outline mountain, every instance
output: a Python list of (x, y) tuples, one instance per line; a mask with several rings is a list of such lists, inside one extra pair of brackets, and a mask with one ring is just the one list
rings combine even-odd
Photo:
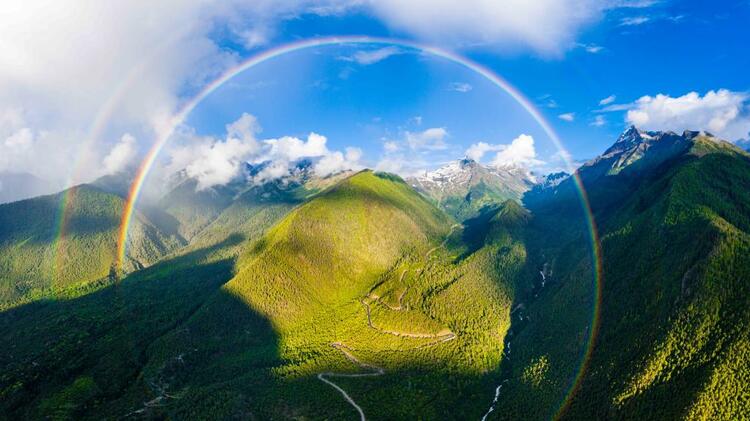
[(501, 203), (508, 199), (520, 200), (524, 193), (536, 183), (534, 176), (526, 169), (519, 167), (495, 167), (483, 165), (471, 159), (465, 158), (450, 163), (433, 171), (407, 179), (408, 183), (434, 201), (442, 208), (457, 219), (462, 220), (475, 216), (483, 206)]
[[(124, 200), (118, 196), (88, 185), (80, 185), (56, 194), (0, 205), (0, 306), (4, 307), (13, 302), (51, 294), (62, 294), (68, 290), (85, 287), (96, 281), (111, 280), (116, 251), (117, 237)], [(147, 266), (180, 245), (179, 240), (162, 231), (141, 214), (137, 214), (130, 232), (127, 255), (124, 270), (131, 271)], [(65, 222), (61, 221), (61, 213), (66, 200), (67, 208)]]
[(20, 173), (0, 172), (0, 204), (7, 203), (28, 198), (50, 193), (55, 189), (47, 182), (29, 173)]
[[(735, 146), (703, 133), (640, 132), (630, 128), (605, 154), (579, 169), (598, 225), (602, 252), (602, 288), (600, 305), (592, 302), (591, 260), (587, 253), (589, 238), (584, 227), (570, 230), (576, 218), (559, 210), (575, 206), (566, 195), (568, 180), (529, 205), (535, 217), (532, 230), (539, 255), (545, 258), (546, 287), (523, 299), (524, 317), (533, 321), (513, 327), (513, 360), (498, 405), (505, 409), (505, 417), (547, 418), (556, 414), (565, 419), (740, 419), (748, 415), (746, 398), (750, 377), (750, 342), (745, 328), (750, 320), (746, 305), (750, 264), (750, 157)], [(598, 334), (590, 351), (590, 359), (572, 398), (565, 398), (593, 327), (591, 313), (595, 304), (600, 306)]]
[[(645, 132), (631, 128), (600, 156), (581, 167), (576, 175), (585, 188), (599, 236), (592, 235), (574, 180), (565, 174), (550, 175), (519, 199), (492, 200), (492, 206), (479, 206), (460, 224), (437, 203), (396, 175), (372, 172), (228, 185), (229, 199), (196, 229), (189, 243), (112, 282), (90, 283), (85, 292), (46, 295), (44, 300), (28, 300), (0, 312), (0, 383), (0, 412), (13, 419), (206, 418), (277, 419), (281, 418), (480, 419), (746, 419), (750, 377), (749, 297), (750, 254), (750, 154), (703, 132)], [(102, 210), (100, 197), (118, 197), (88, 186), (96, 200), (80, 203), (81, 220), (91, 225)], [(600, 278), (594, 279), (593, 240), (601, 245)], [(460, 164), (443, 180), (467, 182)], [(83, 242), (69, 245), (81, 253), (98, 248)], [(38, 216), (27, 207), (14, 214), (28, 214), (27, 226)], [(8, 231), (1, 238), (28, 238)]]
[[(396, 176), (366, 171), (338, 181), (290, 211), (260, 237), (250, 240), (240, 258), (228, 260), (215, 253), (232, 239), (157, 264), (128, 276), (120, 284), (70, 301), (32, 304), (0, 314), (0, 333), (14, 347), (0, 351), (5, 375), (0, 380), (3, 413), (32, 418), (53, 414), (60, 417), (174, 416), (180, 418), (225, 417), (275, 418), (284, 413), (286, 417), (338, 418), (354, 416), (354, 410), (328, 382), (345, 387), (368, 413), (396, 419), (417, 413), (431, 419), (448, 411), (477, 419), (487, 408), (476, 404), (491, 386), (499, 362), (517, 275), (525, 270), (525, 247), (518, 237), (531, 216), (514, 201), (500, 206), (490, 218), (482, 244), (467, 256), (461, 227)], [(56, 337), (55, 355), (43, 351), (39, 345)], [(349, 379), (336, 373), (375, 372), (373, 376)], [(456, 382), (435, 381), (449, 376)]]
[[(351, 173), (346, 172), (320, 177), (315, 174), (311, 162), (307, 160), (297, 161), (291, 171), (283, 176), (268, 180), (257, 178), (270, 163), (246, 164), (241, 175), (228, 184), (199, 189), (197, 180), (186, 175), (184, 171), (175, 174), (172, 178), (170, 189), (157, 206), (177, 220), (179, 234), (188, 241), (191, 241), (215, 221), (219, 220), (219, 224), (226, 223), (227, 218), (233, 219), (231, 215), (236, 213), (243, 203), (257, 199), (264, 203), (268, 204), (277, 199), (287, 203), (290, 199), (297, 202)], [(221, 217), (225, 211), (229, 212)]]

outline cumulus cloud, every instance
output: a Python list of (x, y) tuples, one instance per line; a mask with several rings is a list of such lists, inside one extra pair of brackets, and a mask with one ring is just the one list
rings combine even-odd
[[(79, 166), (79, 171), (90, 176), (98, 173), (109, 150), (105, 145), (108, 139), (118, 138), (127, 131), (139, 138), (150, 138), (154, 117), (170, 114), (178, 100), (179, 91), (187, 83), (199, 83), (234, 60), (209, 38), (210, 20), (220, 12), (206, 7), (203, 0), (168, 0), (156, 3), (120, 0), (106, 2), (41, 0), (32, 2), (10, 0), (3, 3), (3, 11), (0, 15), (0, 108), (24, 109), (24, 124), (34, 135), (33, 145), (19, 159), (29, 164), (26, 170), (44, 177), (64, 180)], [(89, 131), (95, 118), (101, 118), (103, 130), (93, 133)], [(48, 163), (47, 168), (36, 168), (34, 160)], [(8, 170), (8, 164), (2, 164), (1, 170)]]
[(541, 160), (538, 160), (534, 144), (533, 136), (522, 134), (512, 140), (510, 144), (491, 144), (484, 142), (479, 142), (471, 145), (465, 152), (466, 157), (479, 162), (488, 152), (497, 152), (490, 162), (490, 165), (499, 167), (520, 166), (529, 167), (538, 166), (544, 164)]
[(502, 145), (504, 146), (495, 156), (490, 164), (499, 167), (520, 166), (524, 166), (528, 167), (537, 166), (544, 163), (536, 158), (536, 153), (533, 136), (521, 134), (508, 145)]
[(362, 154), (362, 150), (358, 148), (349, 147), (346, 148), (344, 153), (337, 151), (332, 152), (325, 155), (314, 165), (314, 169), (315, 173), (321, 176), (325, 176), (347, 170), (358, 170), (362, 168), (360, 161)]
[(745, 137), (750, 129), (750, 113), (748, 109), (748, 101), (750, 97), (747, 93), (730, 91), (725, 89), (708, 91), (703, 97), (695, 91), (678, 97), (661, 94), (654, 96), (644, 96), (638, 99), (627, 113), (626, 118), (627, 122), (647, 130), (670, 130), (678, 132), (687, 129), (708, 131), (727, 140), (735, 140)]
[[(469, 0), (459, 3), (449, 0), (254, 0), (166, 0), (155, 2), (136, 0), (86, 1), (6, 0), (0, 15), (0, 115), (4, 109), (21, 109), (22, 119), (14, 123), (12, 131), (0, 128), (0, 170), (25, 170), (46, 178), (65, 179), (74, 167), (82, 168), (82, 174), (95, 174), (111, 149), (107, 142), (129, 133), (139, 141), (150, 143), (189, 93), (241, 59), (224, 47), (227, 36), (231, 43), (255, 50), (276, 41), (280, 22), (307, 14), (332, 15), (364, 12), (399, 32), (452, 47), (484, 45), (498, 51), (523, 49), (544, 55), (557, 55), (576, 45), (575, 38), (584, 27), (600, 18), (609, 8), (624, 6), (610, 0), (541, 0), (534, 2)], [(361, 64), (371, 64), (398, 53), (398, 49), (387, 48), (355, 54), (352, 59)], [(102, 128), (94, 132), (88, 130), (92, 127)]]
[(362, 150), (355, 148), (346, 148), (344, 152), (328, 150), (326, 137), (316, 133), (310, 133), (305, 140), (292, 136), (268, 139), (257, 139), (261, 129), (256, 117), (244, 112), (239, 119), (226, 126), (226, 137), (222, 139), (195, 136), (188, 128), (176, 139), (182, 143), (168, 149), (169, 159), (160, 172), (168, 177), (176, 172), (184, 169), (186, 175), (196, 180), (198, 190), (226, 184), (244, 175), (243, 167), (247, 163), (258, 164), (260, 169), (251, 182), (265, 182), (290, 175), (299, 161), (308, 159), (313, 162), (313, 170), (319, 177), (342, 171), (361, 169)]
[(462, 82), (456, 82), (452, 84), (451, 85), (450, 89), (457, 92), (464, 93), (471, 91), (474, 88), (470, 84)]
[(446, 139), (448, 136), (448, 131), (442, 127), (438, 127), (436, 128), (430, 128), (420, 132), (406, 132), (405, 134), (406, 142), (412, 150), (443, 150), (449, 148)]
[(310, 133), (306, 141), (300, 139), (295, 137), (287, 136), (277, 139), (268, 139), (263, 142), (269, 146), (268, 150), (264, 155), (267, 159), (276, 160), (295, 161), (305, 157), (319, 157), (327, 154), (328, 150), (326, 146), (327, 139), (323, 136), (315, 133)]
[(104, 158), (103, 163), (103, 175), (109, 175), (114, 174), (124, 170), (131, 164), (136, 157), (137, 149), (136, 140), (131, 134), (124, 134), (120, 140)]
[(558, 118), (564, 121), (571, 122), (575, 120), (575, 113), (571, 112), (567, 113), (565, 113), (558, 115)]
[(491, 144), (484, 142), (479, 142), (471, 145), (465, 152), (466, 157), (475, 161), (480, 161), (484, 156), (487, 152), (496, 151), (503, 149), (506, 145), (497, 145)]
[(226, 127), (227, 137), (223, 140), (210, 140), (200, 144), (195, 147), (191, 161), (186, 165), (185, 170), (187, 175), (197, 180), (197, 189), (202, 190), (213, 186), (226, 184), (236, 178), (241, 172), (243, 163), (260, 151), (260, 144), (255, 136), (260, 129), (255, 118), (251, 115), (245, 113), (236, 121)]
[(600, 100), (599, 103), (600, 106), (604, 106), (608, 105), (612, 103), (616, 100), (616, 96), (614, 94)]

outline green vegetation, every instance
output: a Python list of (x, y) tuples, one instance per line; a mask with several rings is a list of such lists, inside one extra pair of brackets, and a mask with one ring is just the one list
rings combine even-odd
[[(742, 152), (713, 140), (697, 137), (685, 154), (659, 164), (640, 175), (641, 183), (631, 183), (627, 171), (611, 181), (588, 185), (596, 197), (598, 187), (620, 186), (623, 203), (613, 208), (608, 201), (594, 203), (601, 234), (604, 272), (600, 330), (589, 367), (562, 417), (569, 419), (680, 419), (743, 419), (748, 417), (750, 386), (750, 343), (746, 329), (750, 320), (747, 303), (750, 266), (750, 161)], [(569, 245), (555, 253), (541, 246), (540, 254), (565, 257), (551, 260), (552, 284), (527, 303), (524, 314), (532, 321), (520, 327), (512, 342), (512, 358), (505, 363), (510, 381), (501, 394), (499, 406), (506, 409), (502, 417), (529, 416), (542, 419), (551, 416), (560, 406), (572, 382), (589, 333), (591, 308), (590, 259), (573, 245), (585, 249), (585, 238), (569, 235)], [(548, 355), (548, 373), (538, 387), (529, 387), (530, 374), (537, 372), (540, 348)], [(547, 224), (552, 236), (539, 234), (535, 238), (566, 238), (564, 233)]]
[[(122, 282), (72, 300), (39, 302), (8, 311), (0, 315), (6, 333), (3, 339), (16, 345), (0, 356), (6, 369), (0, 383), (4, 413), (30, 417), (55, 414), (61, 417), (121, 417), (129, 413), (161, 417), (248, 416), (277, 419), (281, 414), (331, 418), (352, 417), (355, 410), (331, 387), (316, 378), (322, 372), (362, 372), (335, 344), (339, 343), (360, 362), (385, 369), (384, 376), (332, 379), (352, 394), (370, 417), (395, 418), (418, 414), (433, 418), (446, 411), (477, 417), (485, 408), (472, 402), (485, 400), (497, 373), (513, 290), (512, 279), (525, 265), (525, 250), (514, 236), (518, 223), (469, 256), (461, 245), (462, 229), (398, 178), (364, 171), (325, 190), (291, 211), (262, 236), (246, 243), (236, 236), (213, 247), (200, 248), (134, 273)], [(391, 309), (373, 296), (378, 292), (403, 288), (403, 309)], [(226, 229), (219, 216), (201, 235), (208, 243)], [(268, 221), (260, 207), (246, 206), (240, 215)], [(59, 338), (53, 352), (44, 352), (38, 344), (46, 338)], [(245, 250), (234, 264), (237, 247)], [(371, 326), (363, 302), (371, 308)], [(77, 352), (83, 346), (92, 352)], [(466, 311), (454, 311), (460, 304)]]
[[(66, 295), (93, 282), (103, 282), (110, 278), (116, 254), (118, 228), (124, 201), (119, 197), (87, 185), (82, 185), (54, 195), (46, 196), (0, 205), (0, 308), (55, 294)], [(125, 270), (130, 271), (149, 265), (180, 245), (179, 239), (166, 234), (139, 213), (134, 219), (130, 232)], [(62, 195), (68, 195), (69, 201), (67, 216), (62, 237), (58, 237)]]
[[(112, 228), (123, 202), (118, 197), (84, 185), (76, 192), (69, 231), (65, 277), (45, 278), (54, 230), (54, 195), (0, 207), (0, 269), (17, 277), (2, 283), (3, 298), (25, 299), (6, 306), (0, 314), (0, 397), (0, 412), (9, 419), (222, 418), (261, 419), (353, 419), (359, 415), (342, 391), (371, 419), (481, 418), (489, 410), (495, 389), (498, 399), (487, 419), (689, 419), (748, 419), (750, 403), (750, 311), (747, 303), (750, 268), (750, 157), (732, 146), (700, 136), (669, 136), (672, 142), (631, 155), (615, 172), (607, 161), (582, 169), (600, 233), (603, 264), (601, 322), (590, 360), (574, 394), (568, 397), (590, 337), (594, 301), (590, 237), (570, 180), (549, 191), (536, 191), (522, 207), (516, 200), (487, 201), (460, 224), (396, 176), (368, 171), (291, 184), (273, 183), (236, 190), (225, 203), (188, 190), (173, 218), (150, 209), (137, 217), (129, 261), (133, 270), (122, 279), (110, 275)], [(192, 207), (191, 200), (205, 200), (208, 208)], [(176, 249), (184, 236), (191, 241)]]

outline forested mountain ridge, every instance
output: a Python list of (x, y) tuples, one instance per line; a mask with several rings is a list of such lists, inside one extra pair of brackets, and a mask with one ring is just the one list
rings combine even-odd
[[(552, 263), (552, 287), (540, 294), (539, 300), (529, 306), (530, 317), (538, 323), (529, 323), (513, 343), (512, 375), (500, 401), (508, 410), (507, 419), (535, 412), (539, 417), (552, 416), (565, 401), (563, 416), (570, 419), (612, 418), (705, 419), (740, 419), (748, 416), (750, 342), (747, 311), (750, 233), (750, 160), (747, 154), (730, 144), (696, 132), (687, 132), (682, 136), (654, 133), (674, 144), (684, 144), (679, 153), (654, 157), (647, 150), (641, 157), (644, 165), (610, 174), (586, 179), (586, 166), (580, 170), (598, 222), (602, 248), (601, 321), (588, 366), (574, 395), (566, 401), (565, 395), (575, 381), (570, 369), (580, 362), (580, 354), (562, 352), (560, 348), (585, 349), (592, 324), (591, 260), (580, 253), (567, 254), (566, 262)], [(589, 242), (585, 235), (559, 229), (554, 224), (567, 224), (563, 218), (536, 227), (567, 236), (571, 245)], [(529, 209), (543, 222), (542, 215), (554, 213), (555, 201), (540, 199)], [(583, 309), (568, 303), (584, 301)], [(560, 186), (560, 193), (571, 186)]]
[[(598, 230), (602, 261), (599, 283), (593, 283), (592, 237), (573, 179), (560, 173), (518, 199), (489, 200), (465, 214), (449, 214), (394, 175), (369, 171), (290, 183), (265, 183), (239, 188), (190, 235), (190, 244), (171, 251), (155, 264), (66, 299), (47, 298), (6, 309), (0, 315), (0, 340), (11, 345), (0, 351), (0, 412), (14, 418), (172, 418), (349, 419), (364, 413), (370, 419), (444, 418), (495, 419), (644, 419), (741, 419), (747, 416), (750, 379), (750, 313), (747, 305), (750, 271), (750, 157), (740, 149), (704, 133), (645, 132), (632, 128), (601, 156), (579, 169)], [(105, 192), (90, 188), (97, 204)], [(196, 188), (183, 190), (186, 199), (195, 198)]]

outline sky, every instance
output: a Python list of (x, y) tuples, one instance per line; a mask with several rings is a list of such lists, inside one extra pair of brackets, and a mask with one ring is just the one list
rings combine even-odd
[[(750, 54), (746, 54), (750, 31), (750, 1), (604, 0), (461, 0), (378, 0), (253, 0), (166, 0), (158, 2), (114, 0), (110, 2), (11, 0), (0, 11), (0, 172), (29, 172), (60, 188), (136, 167), (159, 137), (171, 133), (154, 170), (154, 179), (166, 179), (180, 169), (199, 180), (200, 189), (222, 184), (237, 176), (243, 162), (270, 162), (260, 178), (273, 178), (285, 174), (296, 159), (312, 157), (320, 174), (367, 167), (410, 175), (468, 155), (490, 165), (525, 165), (539, 174), (566, 168), (566, 159), (576, 165), (602, 153), (630, 123), (647, 130), (705, 130), (731, 142), (746, 142), (750, 135)], [(506, 92), (469, 68), (421, 50), (400, 45), (343, 43), (290, 52), (247, 69), (218, 87), (178, 123), (173, 117), (214, 79), (251, 57), (286, 44), (316, 38), (351, 35), (392, 38), (435, 47), (465, 57), (504, 79), (530, 101), (560, 137), (564, 150), (558, 148), (524, 106)]]

